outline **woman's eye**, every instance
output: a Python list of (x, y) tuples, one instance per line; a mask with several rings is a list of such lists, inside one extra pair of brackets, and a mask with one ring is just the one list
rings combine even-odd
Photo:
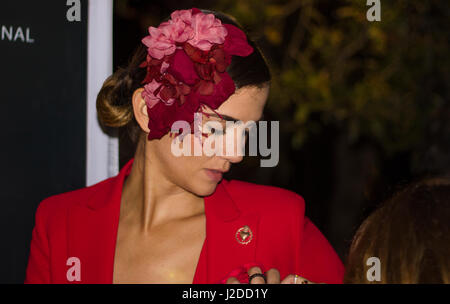
[(218, 135), (222, 135), (225, 134), (225, 131), (223, 130), (213, 128), (209, 128), (209, 130), (208, 130), (210, 134)]
[(217, 135), (221, 135), (225, 134), (225, 130), (213, 129), (214, 130), (214, 134)]

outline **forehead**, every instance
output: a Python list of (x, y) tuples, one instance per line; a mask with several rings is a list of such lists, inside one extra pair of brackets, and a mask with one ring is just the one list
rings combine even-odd
[[(215, 111), (222, 115), (226, 115), (242, 121), (245, 122), (251, 120), (255, 121), (260, 120), (268, 97), (269, 91), (269, 85), (261, 88), (250, 86), (248, 87), (244, 87), (239, 89), (232, 95), (217, 109)], [(210, 109), (203, 111), (209, 113), (215, 113)]]

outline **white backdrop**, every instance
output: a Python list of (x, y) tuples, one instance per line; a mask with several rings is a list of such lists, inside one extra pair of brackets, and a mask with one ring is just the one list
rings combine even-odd
[(87, 86), (87, 144), (86, 185), (89, 186), (107, 178), (116, 175), (119, 169), (118, 150), (118, 139), (107, 135), (102, 132), (98, 122), (96, 108), (96, 97), (103, 83), (107, 77), (111, 75), (113, 67), (113, 51), (112, 47), (113, 25), (113, 0), (90, 0), (88, 11), (88, 53)]

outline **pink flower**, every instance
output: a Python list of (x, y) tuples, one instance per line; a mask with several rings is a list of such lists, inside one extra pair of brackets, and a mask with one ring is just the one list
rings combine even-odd
[(163, 74), (167, 69), (170, 65), (168, 64), (170, 63), (168, 63), (164, 61), (165, 62), (162, 62), (160, 70), (160, 73)]
[(142, 43), (148, 47), (148, 52), (151, 57), (158, 59), (162, 59), (165, 55), (169, 55), (173, 53), (176, 48), (175, 44), (170, 37), (171, 29), (172, 25), (168, 22), (164, 22), (157, 28), (153, 27), (149, 27), (149, 36), (147, 36), (142, 39)]
[(170, 55), (176, 50), (176, 43), (183, 43), (193, 38), (194, 34), (192, 26), (192, 14), (191, 10), (181, 10), (173, 12), (169, 21), (161, 23), (158, 28), (153, 27), (149, 27), (149, 36), (144, 37), (142, 41), (148, 48), (149, 55), (156, 59), (161, 59), (166, 55)]
[(192, 9), (188, 9), (186, 10), (177, 10), (171, 13), (171, 20), (176, 21), (180, 20), (184, 22), (189, 24), (191, 23), (192, 13)]
[(194, 31), (194, 35), (192, 39), (188, 40), (188, 43), (197, 48), (204, 51), (209, 51), (213, 44), (220, 44), (224, 43), (227, 34), (227, 30), (222, 24), (220, 20), (216, 18), (213, 14), (205, 14), (200, 12), (192, 16), (192, 27)]
[(161, 23), (158, 28), (153, 27), (149, 27), (149, 36), (144, 37), (142, 41), (148, 48), (148, 52), (150, 56), (156, 59), (162, 59), (164, 56), (174, 54), (177, 43), (181, 44), (187, 42), (193, 46), (203, 51), (209, 51), (213, 44), (223, 44), (227, 35), (227, 28), (222, 25), (221, 21), (212, 14), (205, 14), (199, 11), (193, 15), (193, 10), (180, 10), (172, 12), (170, 21)]
[(176, 100), (172, 98), (166, 101), (161, 98), (160, 93), (161, 88), (162, 84), (154, 80), (152, 80), (152, 81), (144, 86), (144, 91), (142, 91), (142, 97), (145, 101), (148, 108), (151, 108), (155, 106), (159, 101), (163, 101), (166, 105), (171, 105)]
[(170, 38), (175, 44), (175, 42), (179, 43), (183, 43), (192, 38), (194, 34), (194, 32), (190, 24), (186, 23), (179, 19), (174, 21), (171, 20), (172, 30)]
[(172, 24), (172, 30), (170, 38), (175, 42), (182, 43), (186, 42), (188, 40), (193, 38), (194, 32), (192, 26), (191, 27), (192, 21), (192, 10), (179, 10), (175, 11), (171, 14), (171, 20), (168, 22)]

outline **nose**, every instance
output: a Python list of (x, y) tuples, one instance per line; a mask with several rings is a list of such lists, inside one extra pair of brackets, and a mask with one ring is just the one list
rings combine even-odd
[(245, 153), (245, 132), (244, 128), (240, 127), (235, 127), (230, 130), (227, 130), (226, 136), (224, 136), (223, 149), (221, 157), (232, 163), (238, 163), (242, 161)]
[(238, 163), (242, 161), (243, 160), (243, 156), (234, 155), (232, 156), (224, 155), (220, 157), (222, 157), (222, 158), (227, 160), (231, 163)]

